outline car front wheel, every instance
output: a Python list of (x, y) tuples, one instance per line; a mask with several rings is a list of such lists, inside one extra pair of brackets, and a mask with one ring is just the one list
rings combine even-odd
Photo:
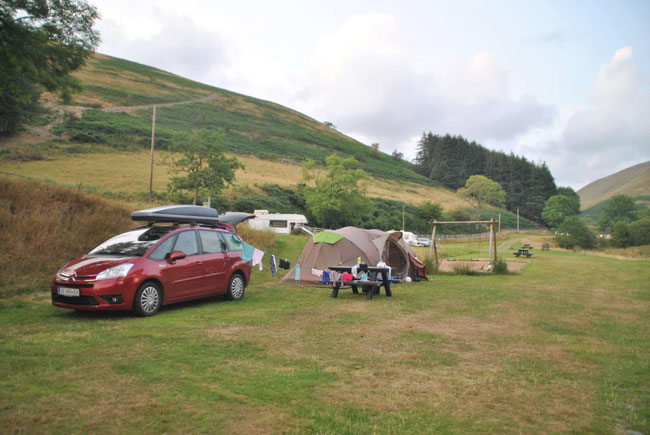
[(140, 286), (135, 296), (133, 309), (136, 314), (143, 317), (155, 315), (159, 310), (162, 304), (162, 292), (160, 288), (157, 284), (150, 282), (146, 282)]
[(244, 279), (240, 274), (234, 274), (231, 278), (229, 282), (228, 290), (227, 295), (228, 299), (234, 301), (238, 301), (242, 299), (244, 295), (245, 284)]

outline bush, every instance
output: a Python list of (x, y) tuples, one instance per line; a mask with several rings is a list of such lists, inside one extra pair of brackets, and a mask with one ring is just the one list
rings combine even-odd
[(612, 246), (622, 248), (629, 246), (630, 243), (628, 230), (628, 226), (624, 221), (619, 221), (614, 224), (612, 231), (611, 238), (612, 236), (611, 242)]
[(496, 274), (503, 275), (508, 273), (507, 263), (503, 261), (496, 261), (494, 264), (493, 269), (493, 273)]
[(263, 251), (267, 251), (275, 247), (275, 234), (268, 230), (260, 230), (254, 229), (244, 223), (237, 226), (237, 232), (242, 239), (247, 243)]
[(637, 221), (631, 223), (627, 225), (627, 229), (629, 238), (629, 245), (633, 246), (637, 246), (646, 245), (650, 244), (650, 215)]
[(428, 273), (429, 274), (433, 274), (437, 273), (438, 270), (433, 257), (431, 257), (427, 256), (423, 261), (423, 263), (425, 266)]
[(568, 249), (573, 249), (576, 247), (580, 247), (584, 249), (592, 249), (595, 247), (596, 241), (595, 235), (591, 232), (582, 219), (577, 216), (570, 216), (565, 219), (557, 229), (556, 241), (560, 247)]
[(465, 264), (459, 264), (453, 266), (452, 269), (455, 274), (460, 275), (472, 276), (477, 275), (480, 273), (478, 272), (473, 270), (469, 265)]

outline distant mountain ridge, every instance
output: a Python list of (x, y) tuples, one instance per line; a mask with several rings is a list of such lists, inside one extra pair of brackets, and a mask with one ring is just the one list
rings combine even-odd
[(581, 199), (582, 209), (586, 210), (593, 207), (617, 194), (624, 194), (635, 198), (639, 196), (645, 196), (650, 195), (650, 161), (633, 166), (613, 174), (597, 180), (583, 187), (577, 192)]

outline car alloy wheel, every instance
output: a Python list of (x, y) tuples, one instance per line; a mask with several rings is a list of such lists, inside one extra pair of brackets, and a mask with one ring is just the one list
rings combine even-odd
[(237, 301), (243, 299), (244, 289), (245, 287), (243, 278), (238, 274), (236, 274), (231, 277), (228, 290), (228, 296), (230, 300)]
[(157, 313), (161, 305), (162, 294), (160, 288), (155, 284), (150, 282), (142, 285), (136, 294), (134, 308), (137, 314), (144, 316), (152, 316)]

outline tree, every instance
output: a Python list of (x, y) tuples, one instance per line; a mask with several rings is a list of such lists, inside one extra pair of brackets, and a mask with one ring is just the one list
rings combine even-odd
[(484, 176), (480, 175), (473, 175), (467, 179), (464, 187), (458, 189), (458, 193), (476, 210), (477, 220), (480, 220), (481, 213), (486, 205), (491, 205), (497, 207), (502, 207), (505, 205), (506, 195), (499, 183), (495, 182)]
[(399, 161), (404, 159), (404, 155), (403, 153), (396, 150), (395, 149), (391, 155), (391, 156), (393, 159)]
[(650, 216), (647, 216), (639, 220), (631, 223), (627, 226), (629, 238), (629, 244), (632, 246), (650, 245)]
[(313, 186), (304, 185), (302, 188), (307, 209), (314, 217), (319, 225), (329, 228), (333, 228), (348, 225), (358, 225), (362, 220), (363, 216), (370, 212), (371, 206), (370, 200), (366, 198), (364, 185), (360, 182), (368, 178), (367, 174), (363, 170), (358, 168), (358, 162), (352, 158), (345, 158), (332, 154), (326, 158), (326, 169), (318, 167), (314, 160), (308, 159), (303, 166), (303, 179), (305, 183), (313, 182)]
[(92, 27), (99, 15), (95, 7), (82, 0), (5, 0), (0, 3), (0, 133), (13, 134), (22, 123), (26, 115), (35, 108), (42, 89), (52, 92), (61, 91), (64, 96), (69, 96), (71, 90), (79, 88), (79, 81), (69, 74), (81, 68), (99, 42), (99, 35)]
[(429, 201), (425, 201), (419, 205), (417, 211), (418, 216), (427, 222), (431, 222), (438, 219), (442, 216), (443, 209), (441, 205), (437, 203)]
[(611, 236), (611, 242), (614, 247), (624, 248), (630, 245), (628, 226), (625, 222), (621, 221), (617, 221), (613, 226)]
[(337, 129), (336, 125), (335, 125), (331, 122), (328, 121), (324, 121), (323, 124), (328, 127), (335, 130)]
[(236, 158), (226, 158), (220, 146), (226, 136), (221, 132), (216, 132), (205, 129), (195, 130), (190, 134), (180, 133), (175, 134), (169, 151), (180, 153), (182, 157), (168, 161), (168, 166), (173, 173), (184, 172), (185, 175), (173, 177), (168, 185), (169, 191), (189, 191), (193, 193), (193, 204), (197, 204), (199, 194), (217, 195), (224, 187), (235, 179), (235, 170), (243, 167)]
[(572, 200), (574, 213), (576, 215), (580, 214), (581, 206), (581, 200), (579, 195), (570, 187), (560, 187), (556, 190), (558, 195), (562, 195)]
[(637, 219), (634, 199), (629, 196), (622, 194), (618, 194), (612, 196), (603, 208), (601, 217), (598, 222), (599, 229), (604, 232), (611, 230), (614, 224), (619, 221), (627, 223), (631, 222)]
[(579, 215), (579, 209), (576, 211), (576, 204), (573, 199), (563, 195), (554, 195), (547, 200), (541, 215), (543, 220), (549, 228), (554, 228), (560, 225), (566, 217), (571, 216)]
[(568, 216), (557, 228), (557, 232), (556, 239), (560, 247), (569, 249), (573, 249), (578, 246), (584, 249), (593, 249), (595, 245), (596, 241), (595, 235), (591, 232), (582, 219), (578, 216)]

